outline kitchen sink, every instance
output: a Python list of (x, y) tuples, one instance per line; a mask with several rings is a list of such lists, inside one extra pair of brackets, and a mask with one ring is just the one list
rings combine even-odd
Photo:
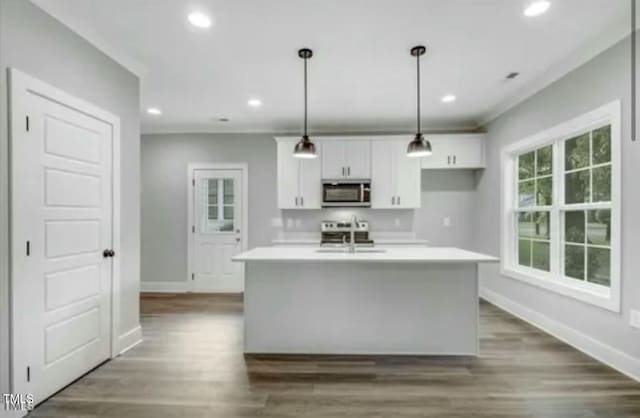
[[(318, 253), (341, 253), (350, 254), (349, 250), (344, 248), (323, 248), (315, 250)], [(385, 253), (386, 251), (385, 249), (365, 248), (356, 248), (354, 253)]]

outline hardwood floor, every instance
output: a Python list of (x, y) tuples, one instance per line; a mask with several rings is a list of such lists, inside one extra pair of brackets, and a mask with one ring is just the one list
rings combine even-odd
[(146, 295), (141, 299), (144, 342), (125, 354), (95, 370), (59, 393), (32, 412), (32, 417), (116, 417), (120, 418), (263, 417), (525, 417), (640, 417), (640, 384), (628, 378), (487, 303), (481, 303), (481, 356), (477, 358), (443, 358), (366, 356), (242, 356), (242, 301), (239, 296), (187, 295)]

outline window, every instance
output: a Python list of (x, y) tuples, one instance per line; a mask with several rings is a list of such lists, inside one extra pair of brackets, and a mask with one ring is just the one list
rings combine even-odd
[(612, 310), (619, 310), (619, 224), (620, 220), (619, 201), (619, 180), (620, 104), (615, 102), (508, 147), (503, 152), (503, 200), (502, 273)]
[(210, 178), (204, 183), (207, 200), (206, 198), (207, 206), (206, 219), (203, 230), (207, 232), (228, 232), (234, 229), (234, 179)]

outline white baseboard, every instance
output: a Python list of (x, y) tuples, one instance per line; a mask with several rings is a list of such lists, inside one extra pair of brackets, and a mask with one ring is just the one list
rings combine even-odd
[(119, 354), (122, 354), (129, 350), (137, 345), (142, 342), (142, 331), (141, 326), (138, 326), (127, 332), (119, 337)]
[(597, 340), (572, 328), (501, 295), (485, 288), (480, 288), (480, 294), (482, 298), (517, 317), (568, 344), (582, 352), (611, 367), (635, 380), (640, 382), (640, 360)]
[(185, 293), (189, 291), (191, 287), (189, 282), (183, 281), (180, 282), (176, 281), (167, 282), (155, 281), (141, 281), (140, 286), (141, 292), (173, 293)]

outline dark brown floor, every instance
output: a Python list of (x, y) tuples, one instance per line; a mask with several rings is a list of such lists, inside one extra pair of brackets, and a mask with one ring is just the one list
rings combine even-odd
[(365, 357), (338, 356), (244, 357), (242, 353), (242, 300), (236, 296), (190, 295), (147, 295), (142, 298), (142, 319), (144, 342), (125, 354), (99, 368), (45, 402), (32, 413), (33, 417), (189, 418), (194, 417), (516, 417), (640, 417), (640, 384), (626, 377), (487, 303), (481, 303), (481, 356), (477, 358)]

